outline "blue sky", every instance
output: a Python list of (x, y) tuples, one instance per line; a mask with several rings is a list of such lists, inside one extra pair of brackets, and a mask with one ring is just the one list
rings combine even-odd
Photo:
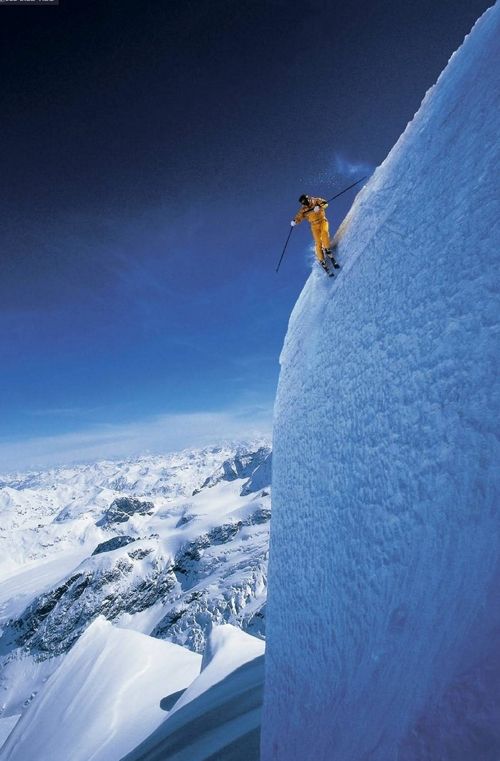
[[(1, 8), (2, 147), (0, 154), (1, 187), (0, 376), (0, 470), (171, 449), (269, 432), (279, 367), (278, 360), (288, 318), (312, 262), (308, 229), (297, 228), (279, 276), (273, 271), (302, 191), (329, 196), (382, 161), (453, 52), (487, 3), (476, 1), (414, 4), (357, 2), (348, 8), (338, 2), (251, 2), (131, 3), (109, 4), (62, 0), (59, 8)], [(350, 192), (329, 209), (332, 228), (337, 227), (354, 197)]]

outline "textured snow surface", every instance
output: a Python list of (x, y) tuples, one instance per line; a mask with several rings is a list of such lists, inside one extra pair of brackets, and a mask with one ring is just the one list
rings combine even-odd
[(203, 659), (202, 672), (178, 700), (163, 723), (138, 747), (122, 761), (224, 761), (259, 761), (259, 744), (264, 665), (264, 643), (230, 625), (223, 625), (212, 630)]
[(110, 624), (103, 618), (99, 618), (91, 625), (46, 684), (39, 696), (15, 727), (0, 754), (1, 761), (26, 761), (36, 756), (37, 761), (117, 761), (146, 737), (165, 719), (165, 712), (159, 707), (162, 699), (185, 688), (199, 674), (202, 657), (181, 647), (135, 632), (123, 630)]
[(309, 279), (293, 311), (281, 359), (282, 367), (276, 404), (273, 452), (273, 493), (262, 758), (267, 761), (493, 761), (500, 759), (499, 642), (498, 353), (500, 213), (498, 183), (500, 119), (500, 7), (497, 3), (477, 24), (453, 58), (390, 154), (360, 194), (337, 236), (342, 271), (334, 283), (315, 270)]

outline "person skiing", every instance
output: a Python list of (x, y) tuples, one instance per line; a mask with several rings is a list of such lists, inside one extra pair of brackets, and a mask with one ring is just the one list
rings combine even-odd
[(315, 251), (317, 260), (327, 274), (328, 272), (328, 266), (324, 256), (328, 256), (335, 268), (339, 267), (332, 253), (329, 232), (329, 224), (325, 213), (328, 203), (325, 199), (302, 194), (299, 199), (301, 207), (291, 222), (291, 227), (295, 226), (307, 218), (310, 224), (315, 246)]

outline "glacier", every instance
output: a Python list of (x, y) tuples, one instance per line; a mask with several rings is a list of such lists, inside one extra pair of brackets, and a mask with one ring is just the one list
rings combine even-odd
[(342, 270), (333, 283), (319, 271), (311, 274), (292, 312), (282, 354), (273, 434), (273, 516), (271, 525), (265, 685), (261, 751), (263, 761), (494, 761), (500, 758), (500, 704), (499, 509), (498, 346), (500, 217), (498, 185), (500, 118), (500, 3), (480, 17), (391, 152), (360, 193), (335, 237)]

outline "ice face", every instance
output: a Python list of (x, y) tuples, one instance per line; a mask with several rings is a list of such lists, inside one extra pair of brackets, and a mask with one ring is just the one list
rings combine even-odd
[(498, 548), (498, 351), (500, 208), (498, 195), (499, 73), (500, 4), (482, 17), (451, 61), (390, 154), (361, 193), (337, 235), (341, 273), (334, 283), (313, 271), (293, 311), (281, 359), (282, 367), (275, 410), (273, 492), (262, 759), (266, 761), (392, 761), (489, 759), (500, 755), (499, 663)]

